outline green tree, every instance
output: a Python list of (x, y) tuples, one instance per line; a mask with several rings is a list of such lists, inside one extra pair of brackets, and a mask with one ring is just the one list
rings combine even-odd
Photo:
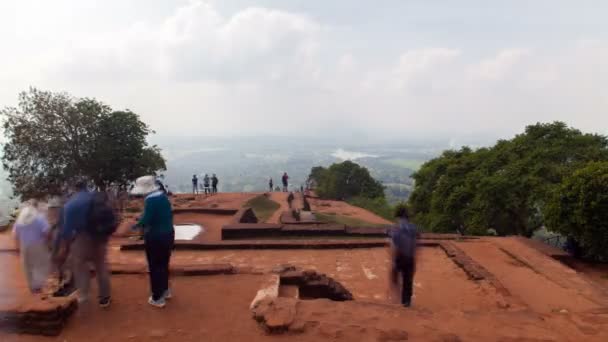
[(491, 227), (501, 235), (518, 234), (529, 236), (543, 224), (542, 210), (552, 189), (576, 168), (590, 161), (608, 159), (608, 140), (602, 136), (582, 133), (559, 122), (548, 124), (538, 124), (527, 127), (525, 132), (509, 140), (499, 141), (494, 147), (474, 150), (465, 147), (459, 151), (446, 151), (441, 156), (426, 163), (413, 176), (416, 183), (409, 202), (416, 215), (417, 222), (434, 231), (459, 231), (475, 234), (483, 233)]
[(148, 147), (145, 138), (150, 132), (147, 126), (141, 122), (136, 114), (129, 112), (112, 112), (110, 107), (94, 99), (76, 99), (65, 93), (55, 93), (31, 88), (19, 95), (19, 103), (17, 107), (8, 107), (2, 110), (4, 134), (7, 141), (4, 145), (2, 158), (3, 166), (8, 172), (8, 180), (12, 183), (15, 194), (25, 197), (39, 197), (49, 194), (59, 194), (65, 186), (76, 178), (86, 177), (102, 188), (110, 184), (124, 184), (136, 176), (136, 171), (153, 171), (165, 169), (164, 160), (155, 146)]
[(545, 209), (546, 224), (549, 229), (574, 238), (581, 246), (587, 257), (604, 261), (608, 261), (608, 162), (592, 162), (565, 178), (563, 182), (553, 193)]
[(309, 178), (314, 179), (317, 183), (316, 191), (319, 196), (326, 198), (345, 200), (356, 197), (373, 198), (384, 198), (384, 189), (380, 182), (379, 182), (372, 177), (367, 169), (351, 161), (334, 164), (326, 169), (320, 167), (316, 167), (311, 170), (311, 174)]

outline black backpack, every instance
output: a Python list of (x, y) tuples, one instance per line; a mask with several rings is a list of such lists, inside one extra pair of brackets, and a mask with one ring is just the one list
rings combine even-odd
[(111, 205), (107, 195), (105, 192), (95, 192), (92, 194), (89, 214), (89, 218), (88, 222), (89, 232), (93, 237), (100, 238), (107, 238), (113, 234), (116, 230), (118, 225), (117, 217)]

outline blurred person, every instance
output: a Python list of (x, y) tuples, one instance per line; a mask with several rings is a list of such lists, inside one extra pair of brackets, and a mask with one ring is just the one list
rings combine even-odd
[(37, 209), (35, 203), (25, 203), (20, 210), (13, 228), (13, 234), (20, 254), (23, 271), (30, 291), (35, 294), (40, 293), (45, 285), (49, 274), (51, 265), (50, 261), (51, 257), (47, 243), (47, 239), (50, 227), (47, 220)]
[(289, 177), (287, 173), (288, 172), (284, 172), (283, 177), (282, 175), (283, 192), (288, 192), (288, 185)]
[[(198, 178), (196, 174), (194, 174), (192, 178), (192, 184), (193, 194), (195, 195), (199, 193), (198, 184)], [(133, 189), (132, 187), (131, 192)]]
[(61, 254), (57, 259), (65, 261), (69, 250), (75, 284), (79, 292), (79, 302), (85, 304), (88, 300), (91, 275), (90, 264), (94, 266), (98, 287), (98, 302), (101, 308), (108, 307), (111, 303), (110, 275), (106, 259), (107, 255), (107, 246), (110, 235), (116, 230), (118, 220), (107, 195), (102, 192), (88, 192), (85, 181), (78, 181), (75, 186), (75, 192), (64, 206), (60, 234)]
[(273, 192), (274, 188), (273, 190), (273, 180), (271, 177), (269, 180), (269, 191), (272, 192)]
[(211, 193), (210, 186), (210, 178), (207, 173), (206, 175), (205, 173), (204, 179), (203, 177), (204, 191), (205, 195), (209, 194)]
[(409, 214), (405, 205), (401, 204), (396, 207), (395, 214), (398, 220), (396, 227), (391, 232), (391, 252), (392, 268), (390, 278), (393, 286), (398, 285), (401, 279), (401, 304), (405, 307), (410, 307), (413, 293), (413, 281), (416, 268), (416, 251), (417, 229), (415, 225), (409, 222)]
[(155, 182), (153, 176), (144, 176), (136, 179), (136, 185), (132, 191), (133, 195), (139, 195), (144, 196), (144, 210), (143, 214), (133, 228), (138, 228), (143, 229), (146, 255), (149, 270), (150, 284), (152, 295), (148, 298), (148, 303), (153, 306), (161, 308), (166, 305), (166, 300), (172, 298), (172, 293), (169, 287), (169, 267), (175, 236), (171, 203), (165, 193), (159, 190), (158, 186)]
[(212, 185), (212, 192), (213, 194), (217, 194), (218, 190), (218, 186), (219, 180), (215, 173), (214, 173), (211, 179)]

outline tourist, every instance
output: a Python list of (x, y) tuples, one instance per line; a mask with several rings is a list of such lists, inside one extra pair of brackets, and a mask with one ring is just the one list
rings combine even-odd
[(405, 205), (398, 205), (395, 211), (395, 215), (398, 219), (398, 223), (395, 229), (391, 233), (392, 237), (391, 241), (392, 261), (393, 263), (391, 275), (391, 280), (394, 285), (399, 283), (399, 275), (401, 275), (402, 286), (401, 297), (401, 304), (406, 307), (411, 306), (411, 299), (413, 292), (413, 279), (416, 268), (416, 244), (417, 230), (415, 225), (409, 222), (409, 215)]
[(44, 216), (40, 214), (36, 207), (35, 203), (25, 203), (20, 210), (13, 229), (13, 234), (20, 253), (23, 271), (24, 271), (29, 289), (34, 294), (40, 293), (45, 285), (50, 269), (50, 253), (47, 244), (47, 237), (50, 227), (48, 222)]
[(215, 172), (212, 177), (212, 192), (213, 194), (217, 194), (218, 190), (218, 186), (219, 180), (216, 175)]
[(209, 194), (211, 193), (210, 186), (210, 176), (209, 178), (208, 174), (205, 174), (203, 182), (204, 182), (204, 191), (205, 195)]
[(269, 180), (269, 191), (272, 192), (273, 192), (273, 180), (271, 177)]
[[(199, 193), (198, 184), (198, 178), (196, 174), (194, 174), (192, 178), (192, 183), (193, 195), (195, 195)], [(132, 189), (131, 190), (132, 192)]]
[(106, 194), (98, 192), (88, 192), (85, 181), (78, 181), (75, 187), (75, 192), (64, 206), (60, 233), (61, 255), (58, 256), (58, 260), (66, 261), (68, 250), (71, 258), (73, 276), (78, 293), (78, 299), (80, 303), (88, 302), (91, 273), (90, 265), (94, 266), (98, 288), (98, 302), (101, 308), (109, 307), (111, 299), (110, 275), (106, 259), (109, 236), (113, 233), (117, 225), (117, 219)]
[(135, 188), (132, 191), (133, 194), (144, 196), (144, 213), (133, 228), (142, 228), (144, 233), (145, 251), (149, 270), (150, 284), (152, 295), (148, 300), (148, 304), (161, 308), (166, 305), (166, 300), (171, 298), (172, 295), (169, 286), (169, 264), (175, 236), (171, 203), (165, 193), (159, 190), (153, 176), (144, 176), (137, 179)]
[(284, 172), (284, 175), (282, 177), (283, 188), (283, 192), (288, 192), (288, 183), (289, 177), (287, 173), (288, 172)]

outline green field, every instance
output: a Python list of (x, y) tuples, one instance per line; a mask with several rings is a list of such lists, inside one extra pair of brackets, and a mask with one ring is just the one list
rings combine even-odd
[(418, 170), (420, 167), (425, 161), (424, 160), (408, 159), (404, 159), (394, 158), (392, 159), (388, 159), (383, 162), (387, 162), (386, 163), (397, 167), (406, 168), (413, 170)]
[(270, 199), (264, 195), (259, 195), (246, 202), (244, 206), (252, 208), (259, 222), (264, 222), (270, 218), (276, 210), (280, 209), (280, 205), (274, 201)]
[(322, 213), (315, 213), (315, 218), (316, 216), (317, 221), (324, 223), (331, 223), (345, 225), (351, 227), (379, 227), (383, 225), (380, 225), (371, 223), (358, 219), (347, 216), (334, 214)]

